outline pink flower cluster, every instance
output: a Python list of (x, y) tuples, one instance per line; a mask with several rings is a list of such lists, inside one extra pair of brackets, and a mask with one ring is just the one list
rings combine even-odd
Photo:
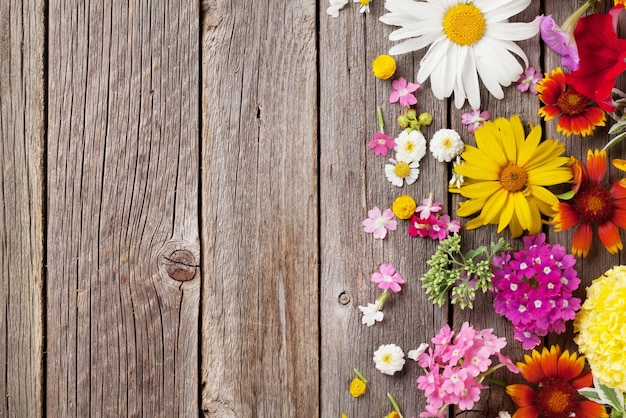
[(388, 289), (395, 293), (401, 292), (401, 287), (400, 285), (405, 283), (405, 280), (396, 272), (393, 264), (384, 264), (384, 263), (379, 266), (379, 271), (372, 274), (371, 279), (372, 282), (377, 284), (380, 289), (384, 290)]
[(574, 267), (576, 261), (573, 255), (567, 253), (564, 247), (558, 244), (552, 245), (545, 242), (545, 234), (541, 233), (534, 236), (528, 236), (523, 239), (526, 248), (512, 253), (506, 252), (493, 258), (494, 265), (492, 283), (494, 287), (493, 293), (495, 310), (498, 315), (506, 317), (514, 326), (514, 337), (527, 350), (532, 349), (540, 343), (540, 338), (551, 332), (561, 333), (565, 332), (565, 323), (575, 318), (575, 312), (580, 309), (581, 300), (571, 295), (579, 287), (580, 280)]
[(410, 224), (408, 228), (408, 234), (414, 237), (420, 236), (424, 238), (428, 237), (432, 239), (437, 239), (440, 241), (446, 238), (450, 233), (454, 233), (460, 231), (460, 222), (457, 220), (453, 220), (447, 215), (440, 215), (441, 208), (441, 202), (434, 201), (431, 193), (429, 197), (424, 199), (421, 205), (417, 206), (416, 211), (417, 215), (413, 215), (410, 219)]
[[(498, 368), (505, 365), (510, 371), (516, 373), (520, 372), (509, 358), (500, 353), (501, 349), (506, 346), (506, 338), (495, 336), (490, 328), (480, 331), (473, 328), (468, 322), (464, 322), (459, 332), (455, 334), (447, 324), (440, 331), (431, 341), (435, 345), (434, 349), (429, 346), (428, 351), (420, 354), (417, 359), (419, 366), (425, 370), (426, 374), (417, 379), (418, 388), (424, 391), (428, 404), (419, 417), (443, 417), (448, 405), (457, 405), (460, 410), (470, 410), (480, 398), (481, 390), (487, 388), (482, 384), (483, 378)], [(491, 355), (498, 356), (500, 364), (492, 367)]]

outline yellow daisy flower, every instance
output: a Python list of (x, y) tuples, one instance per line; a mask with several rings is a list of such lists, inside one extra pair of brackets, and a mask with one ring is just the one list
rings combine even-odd
[(542, 224), (541, 214), (551, 217), (554, 213), (553, 207), (558, 204), (558, 198), (546, 188), (569, 181), (573, 177), (569, 166), (570, 158), (561, 156), (565, 150), (565, 146), (554, 139), (541, 142), (542, 132), (540, 126), (534, 126), (526, 137), (520, 117), (516, 115), (509, 120), (505, 118), (499, 118), (492, 122), (487, 122), (475, 131), (476, 147), (467, 145), (461, 156), (465, 163), (454, 168), (455, 173), (462, 176), (466, 181), (460, 186), (460, 194), (469, 199), (459, 204), (457, 215), (467, 217), (479, 212), (481, 213), (465, 225), (466, 229), (472, 229), (489, 224), (497, 224), (499, 233), (508, 226), (513, 237), (519, 237), (526, 229), (531, 235), (540, 232)]

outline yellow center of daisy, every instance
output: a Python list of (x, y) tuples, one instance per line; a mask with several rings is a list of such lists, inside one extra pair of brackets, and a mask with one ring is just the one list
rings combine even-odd
[(370, 1), (371, 0), (360, 0), (360, 4), (364, 6), (365, 6), (369, 5)]
[(527, 182), (527, 173), (523, 168), (516, 165), (511, 164), (503, 169), (500, 175), (500, 183), (502, 187), (506, 190), (510, 192), (517, 192), (521, 190), (526, 186)]
[(470, 3), (459, 4), (451, 8), (445, 13), (443, 23), (443, 30), (446, 35), (451, 41), (464, 46), (470, 45), (479, 40), (484, 34), (486, 25), (484, 17), (480, 9)]
[(451, 148), (452, 144), (452, 140), (451, 142), (450, 138), (446, 137), (442, 142), (442, 146), (447, 149)]
[(387, 364), (391, 363), (392, 359), (392, 356), (389, 354), (385, 354), (382, 358), (382, 362)]
[(406, 178), (410, 173), (410, 169), (411, 171), (409, 164), (405, 162), (399, 162), (395, 165), (394, 170), (394, 174), (399, 177), (402, 178)]
[(542, 382), (542, 386), (539, 390), (537, 396), (536, 405), (539, 412), (539, 416), (554, 418), (567, 418), (572, 416), (570, 414), (576, 411), (578, 396), (577, 391), (569, 384), (565, 381), (559, 378), (553, 378), (546, 381)]
[(559, 107), (563, 113), (571, 116), (580, 114), (584, 112), (587, 107), (588, 101), (585, 96), (579, 93), (575, 90), (570, 87), (569, 89), (561, 93), (557, 101)]

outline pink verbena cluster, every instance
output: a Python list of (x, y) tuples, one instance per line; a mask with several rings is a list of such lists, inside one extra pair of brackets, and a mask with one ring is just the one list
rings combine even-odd
[(460, 222), (457, 220), (453, 220), (447, 215), (440, 215), (441, 208), (441, 202), (433, 201), (433, 195), (431, 192), (428, 197), (424, 199), (421, 205), (417, 206), (415, 215), (410, 218), (410, 224), (407, 231), (409, 235), (415, 237), (419, 236), (424, 238), (428, 237), (432, 239), (436, 239), (440, 241), (448, 237), (449, 233), (454, 233), (460, 231)]
[[(506, 338), (499, 338), (492, 333), (493, 329), (475, 330), (468, 322), (464, 322), (459, 332), (455, 334), (446, 324), (431, 341), (436, 346), (420, 354), (417, 359), (419, 366), (425, 370), (426, 374), (417, 379), (418, 388), (424, 391), (428, 403), (425, 411), (420, 414), (421, 418), (432, 417), (443, 417), (446, 409), (449, 405), (457, 405), (460, 410), (470, 410), (480, 398), (481, 390), (487, 388), (482, 383), (484, 378), (500, 367), (505, 366), (514, 373), (519, 373), (518, 369), (509, 358), (500, 353), (501, 349), (506, 346)], [(495, 354), (500, 362), (493, 367), (491, 358)]]
[(580, 309), (580, 298), (572, 297), (572, 293), (579, 287), (580, 280), (574, 267), (576, 261), (573, 255), (567, 253), (564, 247), (558, 244), (552, 245), (545, 242), (545, 234), (541, 233), (534, 236), (528, 236), (523, 239), (526, 248), (515, 252), (503, 253), (493, 258), (494, 265), (492, 283), (494, 287), (493, 293), (495, 310), (498, 315), (506, 317), (514, 326), (514, 338), (522, 343), (524, 350), (532, 349), (540, 343), (540, 338), (551, 332), (561, 333), (565, 332), (565, 323), (575, 318), (575, 312)]

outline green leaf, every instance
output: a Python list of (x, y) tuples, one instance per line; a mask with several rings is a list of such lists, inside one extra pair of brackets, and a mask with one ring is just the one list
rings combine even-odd
[(576, 193), (574, 190), (570, 190), (570, 191), (560, 194), (556, 195), (557, 198), (561, 200), (570, 200), (574, 197)]
[(610, 140), (604, 147), (604, 150), (608, 150), (609, 149), (618, 143), (626, 137), (626, 132), (624, 132)]
[(598, 389), (589, 387), (585, 387), (578, 390), (579, 393), (589, 399), (603, 404), (601, 397), (598, 392)]
[(601, 397), (606, 400), (609, 405), (621, 412), (624, 412), (624, 397), (622, 393), (616, 389), (608, 387), (600, 383), (598, 389)]

